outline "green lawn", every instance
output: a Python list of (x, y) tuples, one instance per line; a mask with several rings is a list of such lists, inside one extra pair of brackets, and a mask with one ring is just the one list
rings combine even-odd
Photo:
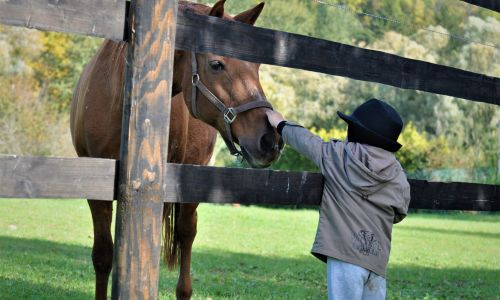
[[(210, 205), (201, 205), (199, 209), (199, 221), (198, 234), (194, 247), (192, 271), (194, 282), (194, 299), (326, 299), (325, 266), (310, 255), (309, 250), (314, 237), (317, 219), (317, 211), (270, 209), (255, 207), (241, 207)], [(388, 299), (500, 299), (500, 215), (442, 214), (417, 214), (410, 216), (394, 229), (392, 254), (388, 274)], [(90, 258), (92, 235), (90, 214), (85, 201), (48, 200), (15, 200), (1, 199), (0, 204), (0, 299), (89, 299), (93, 297), (93, 271)], [(160, 281), (160, 299), (172, 299), (177, 275), (163, 270)]]

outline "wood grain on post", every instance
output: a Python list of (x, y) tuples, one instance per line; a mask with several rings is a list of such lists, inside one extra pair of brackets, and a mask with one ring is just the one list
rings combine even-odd
[(157, 299), (162, 221), (162, 208), (166, 190), (165, 186), (171, 99), (171, 92), (176, 25), (177, 0), (137, 0), (132, 2), (130, 13), (130, 33), (126, 73), (124, 111), (122, 127), (122, 143), (120, 157), (117, 217), (116, 225), (112, 295), (112, 299)]

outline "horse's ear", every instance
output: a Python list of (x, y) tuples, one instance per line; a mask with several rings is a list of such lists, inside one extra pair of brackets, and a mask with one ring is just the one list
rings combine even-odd
[(265, 4), (266, 3), (262, 2), (255, 7), (251, 9), (241, 13), (234, 17), (234, 20), (251, 25), (254, 25), (256, 21), (261, 13), (264, 7)]
[(222, 18), (224, 14), (224, 5), (226, 0), (219, 0), (212, 8), (209, 14), (209, 16), (213, 16), (217, 17)]

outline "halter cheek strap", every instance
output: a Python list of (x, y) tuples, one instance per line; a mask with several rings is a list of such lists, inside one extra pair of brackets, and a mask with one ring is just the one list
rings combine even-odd
[(197, 92), (198, 90), (221, 112), (223, 116), (225, 132), (222, 136), (226, 144), (232, 155), (241, 156), (242, 152), (238, 150), (234, 142), (231, 129), (231, 125), (235, 120), (239, 114), (257, 108), (266, 108), (273, 109), (272, 105), (266, 101), (252, 101), (236, 107), (228, 107), (204, 85), (199, 76), (196, 55), (193, 51), (191, 59), (192, 63), (192, 82), (191, 105), (191, 111), (194, 117), (199, 119), (199, 114), (197, 108)]

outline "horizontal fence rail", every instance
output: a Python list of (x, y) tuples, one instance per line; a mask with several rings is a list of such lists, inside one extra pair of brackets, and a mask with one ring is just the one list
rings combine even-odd
[(461, 0), (464, 2), (470, 3), (470, 4), (488, 9), (498, 12), (500, 12), (500, 1), (498, 0)]
[(81, 198), (111, 200), (116, 198), (115, 191), (117, 172), (117, 161), (115, 160), (88, 158), (54, 158), (19, 156), (6, 156), (0, 155), (0, 197), (29, 198)]
[(114, 40), (123, 40), (125, 16), (125, 0), (67, 0), (63, 1), (55, 0), (0, 0), (0, 23), (16, 26), (21, 26), (43, 30), (73, 33), (106, 38)]
[(203, 166), (184, 165), (170, 164), (167, 170), (167, 188), (170, 192), (164, 202), (194, 203), (198, 202), (221, 203), (264, 204), (287, 205), (318, 205), (321, 199), (323, 184), (323, 177), (320, 173), (300, 172), (287, 172), (262, 169), (222, 168)]
[(454, 182), (444, 183), (446, 182), (430, 182), (423, 180), (409, 180), (411, 188), (411, 200), (410, 207), (417, 209), (446, 210), (459, 210), (482, 211), (500, 211), (500, 186), (496, 185), (476, 184), (472, 183)]
[[(500, 105), (500, 78), (484, 75), (446, 66), (402, 57), (378, 51), (365, 49), (330, 41), (284, 32), (250, 26), (245, 24), (179, 11), (176, 38), (176, 49), (223, 55), (253, 62), (301, 69), (333, 75), (348, 77), (353, 79), (384, 84), (404, 89), (410, 89), (451, 96), (481, 102)], [(55, 6), (53, 0), (9, 0), (0, 2), (0, 22), (7, 24), (103, 37), (115, 40), (121, 40), (124, 32), (125, 12), (125, 1), (99, 0), (86, 1), (58, 2)]]
[[(201, 202), (215, 203), (267, 204), (278, 205), (320, 205), (323, 186), (323, 177), (320, 173), (300, 172), (287, 172), (267, 170), (222, 168), (189, 165), (167, 164), (166, 184), (167, 196), (164, 202), (195, 203)], [(50, 158), (11, 156), (0, 156), (0, 198), (87, 198), (112, 201), (115, 197), (117, 170), (117, 161), (105, 159), (77, 158)], [(447, 210), (500, 211), (500, 186), (482, 184), (429, 182), (421, 180), (410, 180), (411, 190), (411, 208), (422, 209)]]
[(252, 62), (282, 66), (347, 77), (354, 79), (384, 84), (405, 89), (412, 89), (493, 104), (500, 105), (500, 78), (475, 73), (455, 68), (402, 57), (378, 51), (365, 49), (330, 41), (284, 32), (255, 27), (218, 18), (180, 12), (178, 20), (176, 45), (178, 49), (229, 56)]

